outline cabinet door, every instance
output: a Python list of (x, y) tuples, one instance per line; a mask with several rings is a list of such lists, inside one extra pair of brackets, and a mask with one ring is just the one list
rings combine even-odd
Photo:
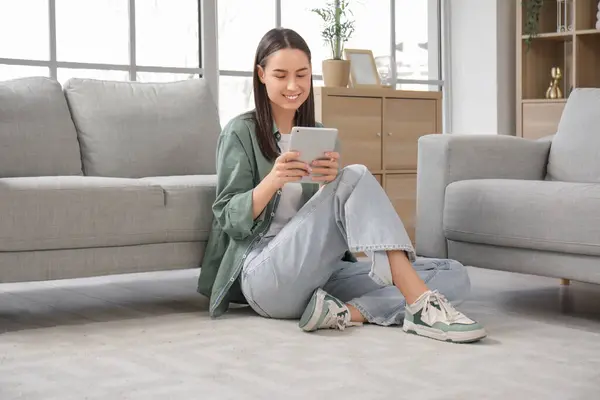
[(341, 158), (342, 166), (353, 164), (362, 164), (372, 171), (378, 171), (382, 169), (381, 129), (382, 125), (382, 99), (378, 98), (354, 97), (328, 96), (323, 111), (323, 121), (326, 126), (338, 128), (341, 147)]
[(417, 167), (417, 145), (419, 137), (426, 134), (437, 133), (437, 105), (436, 100), (422, 99), (385, 99), (383, 143), (384, 153), (384, 164), (386, 170), (408, 170), (415, 171)]
[(385, 189), (388, 196), (405, 227), (413, 244), (415, 243), (416, 211), (416, 174), (387, 174), (385, 178)]
[(557, 130), (558, 126), (565, 104), (564, 102), (558, 102), (554, 103), (527, 103), (523, 104), (522, 125), (522, 136), (527, 139), (538, 139), (544, 136), (555, 134)]
[(383, 182), (382, 175), (380, 174), (375, 174), (374, 176), (376, 180), (377, 180), (379, 184), (383, 186)]

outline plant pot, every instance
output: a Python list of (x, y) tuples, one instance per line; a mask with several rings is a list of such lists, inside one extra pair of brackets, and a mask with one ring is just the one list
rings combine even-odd
[(324, 60), (322, 64), (324, 85), (327, 87), (347, 87), (349, 82), (350, 68), (350, 60), (335, 60), (331, 59), (329, 60)]

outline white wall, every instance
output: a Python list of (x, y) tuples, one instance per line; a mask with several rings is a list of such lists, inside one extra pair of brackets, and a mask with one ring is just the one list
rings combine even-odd
[(515, 134), (515, 40), (516, 2), (512, 0), (447, 0), (449, 5), (450, 59), (449, 70), (451, 107), (450, 112), (450, 133), (492, 134)]

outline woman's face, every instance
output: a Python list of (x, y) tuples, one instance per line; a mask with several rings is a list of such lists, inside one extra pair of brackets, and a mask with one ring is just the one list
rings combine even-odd
[(288, 110), (297, 110), (307, 99), (310, 93), (311, 85), (311, 76), (312, 72), (310, 63), (308, 57), (302, 50), (287, 48), (275, 52), (269, 56), (264, 69), (258, 65), (258, 74), (262, 83), (265, 84), (267, 93), (272, 105)]

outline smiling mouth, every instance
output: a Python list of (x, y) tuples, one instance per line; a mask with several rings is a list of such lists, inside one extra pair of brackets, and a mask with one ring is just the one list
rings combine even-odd
[(295, 95), (284, 95), (284, 97), (285, 97), (289, 100), (296, 100), (299, 96), (299, 94)]

